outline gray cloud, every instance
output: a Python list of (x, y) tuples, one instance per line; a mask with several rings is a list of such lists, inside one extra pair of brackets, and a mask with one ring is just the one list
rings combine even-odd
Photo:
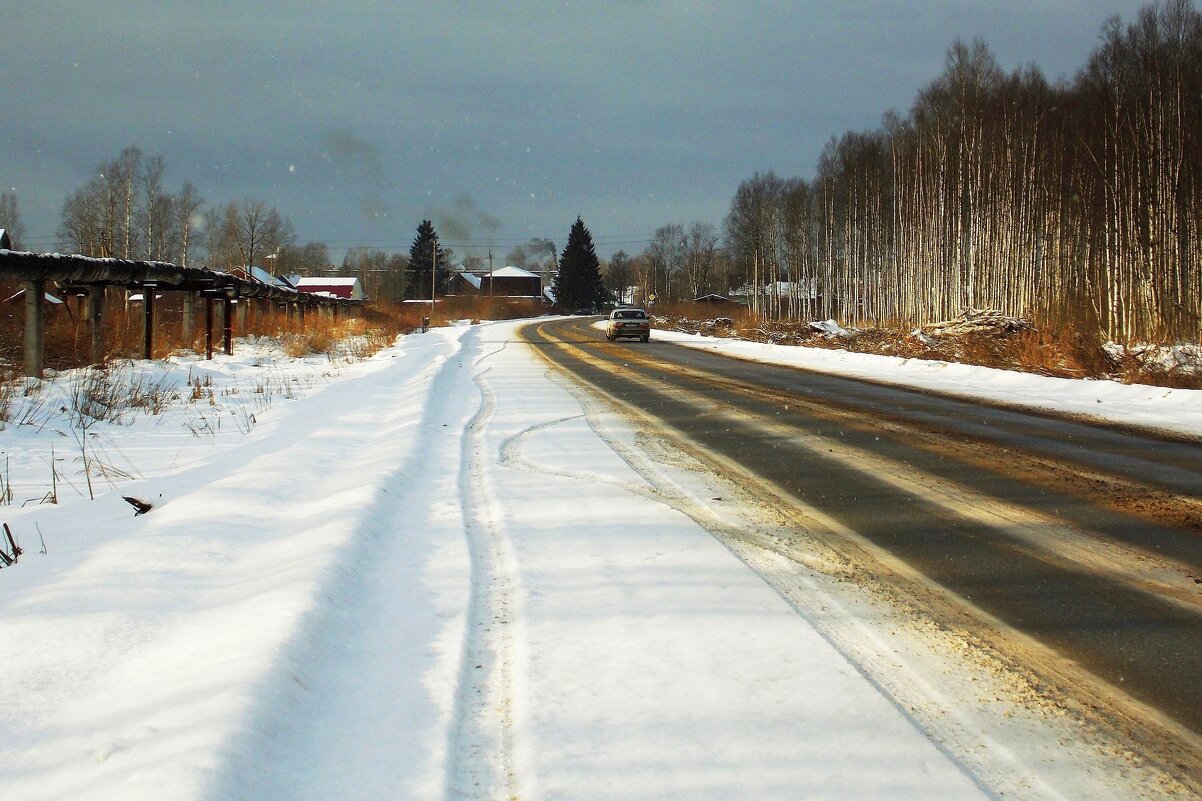
[(542, 265), (551, 261), (552, 257), (556, 255), (555, 243), (551, 240), (535, 237), (525, 243), (514, 247), (508, 251), (505, 258), (506, 263), (523, 268)]
[(611, 2), (424, 3), (369, 0), (310, 4), (302, 13), (292, 2), (198, 4), (181, 0), (130, 0), (117, 15), (105, 4), (74, 3), (68, 15), (55, 3), (8, 3), (3, 61), (6, 118), (0, 138), (0, 188), (16, 189), (30, 242), (51, 246), (62, 203), (96, 165), (131, 143), (166, 158), (169, 185), (191, 179), (210, 203), (248, 196), (263, 197), (291, 217), (301, 238), (407, 248), (419, 220), (430, 216), (446, 239), (492, 239), (502, 251), (533, 236), (561, 240), (579, 213), (596, 236), (636, 252), (638, 240), (663, 224), (698, 219), (719, 223), (739, 182), (757, 170), (810, 176), (826, 140), (847, 130), (875, 127), (886, 109), (908, 110), (918, 90), (936, 77), (952, 39), (982, 36), (1005, 68), (1033, 62), (1054, 79), (1082, 67), (1107, 16), (1117, 13), (1130, 20), (1146, 0), (1029, 0), (1003, 4), (966, 0), (849, 0), (843, 3)]
[(390, 218), (390, 208), (382, 193), (382, 177), (384, 173), (384, 165), (380, 149), (348, 128), (329, 130), (321, 136), (319, 143), (320, 156), (334, 176), (347, 183), (359, 197), (357, 206), (363, 218), (372, 224), (383, 225)]
[(319, 144), (321, 155), (331, 166), (355, 178), (371, 178), (380, 174), (382, 163), (379, 148), (356, 134), (350, 129), (330, 130), (322, 135)]
[(459, 193), (449, 206), (436, 206), (431, 208), (428, 213), (429, 218), (433, 221), (441, 239), (448, 242), (467, 243), (479, 234), (485, 235), (494, 233), (501, 229), (502, 223), (497, 216), (481, 210), (471, 196), (466, 193)]

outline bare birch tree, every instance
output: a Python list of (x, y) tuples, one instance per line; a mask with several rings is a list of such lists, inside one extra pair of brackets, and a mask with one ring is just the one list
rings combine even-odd
[(17, 196), (15, 192), (0, 193), (0, 228), (7, 232), (14, 250), (22, 250), (25, 229), (21, 221), (18, 206)]
[[(1065, 325), (1118, 340), (1197, 341), (1202, 322), (1202, 76), (1202, 19), (1190, 0), (1162, 0), (1145, 7), (1134, 22), (1107, 21), (1098, 47), (1074, 82), (1053, 86), (1032, 66), (1004, 74), (982, 42), (952, 44), (942, 73), (920, 92), (907, 118), (887, 113), (880, 130), (836, 136), (820, 157), (816, 176), (811, 182), (757, 174), (737, 188), (726, 222), (725, 245), (731, 261), (750, 276), (752, 309), (769, 314), (808, 315), (831, 313), (854, 323), (913, 325), (955, 315), (966, 307), (992, 307), (1054, 326)], [(784, 274), (790, 297), (763, 291)], [(823, 304), (794, 302), (821, 294)]]

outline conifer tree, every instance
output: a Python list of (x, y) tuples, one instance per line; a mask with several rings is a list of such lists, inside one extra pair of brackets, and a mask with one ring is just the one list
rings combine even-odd
[(444, 288), (450, 274), (450, 267), (446, 253), (439, 242), (438, 237), (430, 220), (423, 220), (417, 228), (417, 233), (409, 252), (406, 287), (406, 299), (426, 299), (431, 297), (432, 291), (431, 279), (436, 267), (435, 284), (440, 291)]
[(579, 216), (571, 228), (567, 243), (560, 258), (559, 270), (554, 282), (554, 291), (557, 302), (568, 310), (586, 308), (598, 311), (611, 297), (605, 288), (590, 233)]

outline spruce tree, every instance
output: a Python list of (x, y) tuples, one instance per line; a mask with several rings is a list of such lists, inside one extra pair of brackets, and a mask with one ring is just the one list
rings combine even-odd
[(571, 228), (567, 243), (560, 258), (559, 269), (553, 285), (556, 300), (564, 308), (570, 311), (580, 309), (600, 310), (611, 297), (605, 288), (590, 233), (579, 216)]
[(447, 262), (447, 255), (439, 243), (437, 235), (430, 220), (422, 220), (417, 229), (417, 235), (410, 247), (406, 286), (406, 299), (429, 299), (432, 293), (431, 278), (435, 265), (437, 269), (435, 280), (436, 287), (440, 290), (444, 287), (450, 274), (450, 266)]

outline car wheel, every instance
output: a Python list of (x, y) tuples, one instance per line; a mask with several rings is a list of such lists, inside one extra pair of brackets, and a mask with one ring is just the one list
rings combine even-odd
[(649, 342), (650, 336), (649, 335), (641, 337), (641, 341), (645, 343)]

